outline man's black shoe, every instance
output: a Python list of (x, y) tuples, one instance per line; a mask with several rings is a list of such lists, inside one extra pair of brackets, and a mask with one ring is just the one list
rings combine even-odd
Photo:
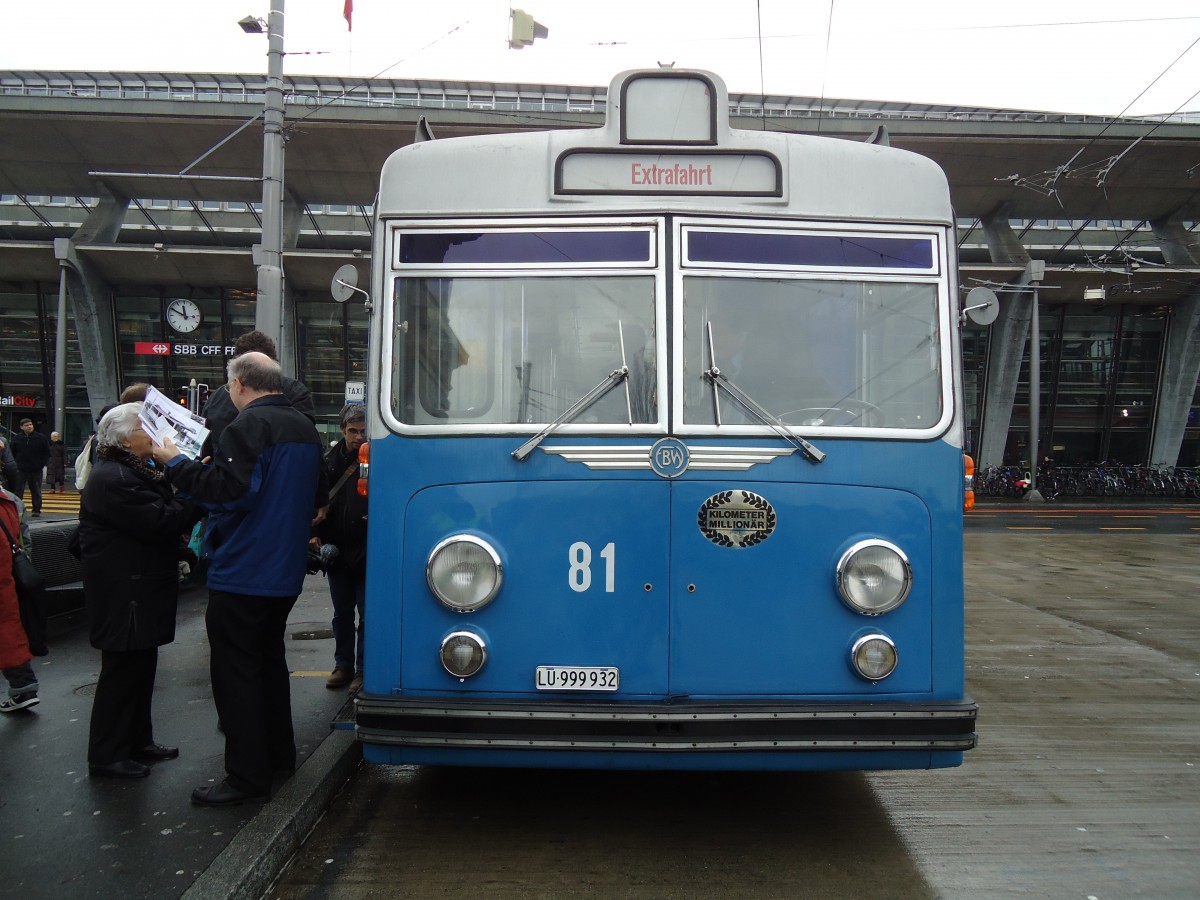
[(130, 759), (107, 764), (89, 764), (89, 775), (94, 776), (121, 778), (140, 778), (147, 777), (150, 772), (150, 767)]
[(239, 805), (245, 802), (267, 800), (267, 793), (254, 793), (242, 791), (231, 785), (226, 780), (216, 784), (199, 787), (192, 792), (192, 803), (199, 806), (220, 807)]
[(152, 743), (132, 752), (130, 757), (135, 760), (158, 761), (178, 758), (179, 754), (179, 748), (167, 746), (155, 743)]

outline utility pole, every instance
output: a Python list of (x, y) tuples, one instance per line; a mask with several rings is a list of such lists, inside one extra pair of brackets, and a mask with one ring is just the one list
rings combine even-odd
[(283, 73), (284, 41), (284, 0), (272, 0), (268, 23), (268, 71), (265, 96), (264, 121), (262, 226), (261, 242), (254, 252), (257, 268), (257, 291), (255, 327), (275, 341), (285, 373), (294, 374), (293, 343), (290, 338), (291, 327), (285, 328), (285, 298), (282, 259), (282, 242), (284, 163), (284, 119), (285, 115)]
[(1029, 414), (1030, 418), (1030, 485), (1024, 499), (1029, 502), (1044, 502), (1044, 498), (1037, 486), (1039, 455), (1038, 439), (1040, 424), (1040, 340), (1039, 287), (1045, 273), (1045, 262), (1040, 260), (1032, 260), (1026, 265), (1025, 278), (1032, 286), (1032, 302), (1030, 332)]

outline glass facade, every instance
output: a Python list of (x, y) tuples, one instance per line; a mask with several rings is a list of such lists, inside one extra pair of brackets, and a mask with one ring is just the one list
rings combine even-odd
[[(1040, 311), (1040, 368), (1039, 445), (1042, 457), (1051, 457), (1057, 465), (1082, 465), (1108, 460), (1137, 464), (1147, 461), (1163, 351), (1165, 320), (1146, 307), (1121, 306), (1108, 315), (1081, 306), (1042, 307)], [(1029, 347), (1025, 347), (1004, 457), (1005, 465), (1028, 465), (1030, 416)], [(1190, 421), (1189, 432), (1196, 430)]]
[[(1168, 320), (1149, 307), (1123, 306), (1101, 311), (1081, 305), (1042, 306), (1040, 317), (1041, 339), (1040, 448), (1059, 465), (1081, 465), (1103, 460), (1147, 463)], [(117, 336), (118, 385), (144, 381), (175, 397), (193, 379), (214, 389), (224, 382), (227, 354), (237, 336), (254, 328), (254, 292), (210, 289), (172, 290), (118, 290), (112, 294)], [(28, 415), (48, 434), (53, 417), (58, 289), (53, 283), (8, 286), (0, 291), (0, 437), (17, 431), (20, 419)], [(332, 439), (348, 381), (366, 382), (368, 317), (361, 303), (337, 304), (326, 294), (295, 293), (298, 374), (312, 392), (320, 429)], [(991, 329), (967, 325), (962, 332), (968, 453), (978, 448)], [(93, 429), (74, 319), (67, 326), (66, 444), (73, 456)], [(1004, 456), (1005, 465), (1029, 465), (1029, 354), (1026, 346)], [(180, 297), (194, 302), (203, 314), (200, 324), (187, 335), (175, 334), (165, 323), (166, 305)], [(1200, 466), (1200, 385), (1192, 401), (1178, 465)], [(154, 352), (167, 344), (171, 353)]]
[[(237, 337), (254, 328), (254, 292), (216, 289), (117, 290), (110, 295), (114, 313), (119, 386), (146, 381), (176, 399), (192, 379), (213, 389), (224, 383), (227, 358)], [(17, 432), (20, 418), (31, 417), (39, 429), (48, 434), (54, 417), (55, 353), (58, 286), (44, 283), (36, 285), (10, 285), (0, 291), (0, 437)], [(320, 429), (331, 438), (337, 434), (336, 417), (344, 402), (346, 381), (366, 381), (367, 353), (367, 317), (362, 304), (338, 304), (329, 297), (296, 293), (298, 373), (312, 391)], [(64, 440), (72, 459), (93, 429), (81, 356), (73, 318), (68, 320), (66, 412)], [(166, 305), (182, 297), (198, 305), (202, 315), (199, 326), (187, 334), (174, 333), (165, 322)]]

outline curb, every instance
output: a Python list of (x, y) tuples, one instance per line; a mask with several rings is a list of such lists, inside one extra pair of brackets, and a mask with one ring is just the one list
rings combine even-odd
[(182, 896), (182, 900), (249, 900), (263, 896), (322, 816), (335, 796), (362, 762), (361, 747), (353, 730), (334, 730), (309, 757), (286, 784), (236, 836)]

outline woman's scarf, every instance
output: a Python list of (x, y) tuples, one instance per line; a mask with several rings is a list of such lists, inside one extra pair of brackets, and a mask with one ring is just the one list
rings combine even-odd
[(154, 468), (144, 460), (119, 445), (101, 445), (98, 449), (99, 455), (125, 466), (133, 471), (136, 475), (144, 480), (157, 484), (163, 482), (165, 478), (165, 472), (161, 469)]

